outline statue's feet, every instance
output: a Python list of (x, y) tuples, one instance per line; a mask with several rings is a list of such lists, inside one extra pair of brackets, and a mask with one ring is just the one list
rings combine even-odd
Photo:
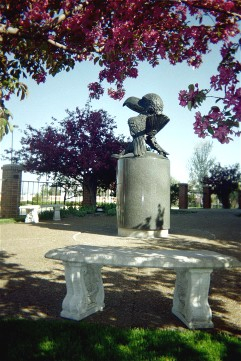
[(121, 153), (119, 154), (112, 154), (111, 157), (114, 158), (119, 159), (123, 157), (123, 154)]
[(163, 150), (158, 153), (164, 157), (165, 158), (169, 158), (167, 156), (170, 154)]

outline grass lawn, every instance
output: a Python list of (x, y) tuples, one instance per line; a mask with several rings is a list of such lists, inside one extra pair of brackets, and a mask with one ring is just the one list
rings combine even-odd
[(20, 222), (24, 222), (24, 217), (18, 216), (20, 217), (14, 218), (0, 218), (0, 224), (13, 223)]
[(114, 361), (118, 360), (123, 361), (127, 360), (136, 361), (148, 360), (155, 361), (172, 361), (177, 360), (184, 361), (232, 361), (241, 360), (241, 339), (226, 333), (195, 331), (180, 331), (157, 329), (119, 328), (84, 322), (78, 322), (62, 320), (41, 320), (12, 319), (8, 320), (0, 320), (0, 332), (1, 336), (0, 361), (53, 361), (96, 361), (109, 360)]

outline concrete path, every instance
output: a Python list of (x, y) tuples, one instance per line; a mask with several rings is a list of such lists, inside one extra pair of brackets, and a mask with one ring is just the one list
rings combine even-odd
[[(186, 211), (172, 211), (170, 237), (163, 239), (131, 240), (117, 237), (116, 217), (101, 215), (90, 215), (82, 218), (70, 217), (58, 222), (50, 221), (41, 222), (37, 224), (26, 224), (22, 223), (1, 225), (1, 272), (0, 317), (6, 317), (11, 316), (29, 318), (58, 318), (61, 310), (61, 303), (65, 294), (65, 284), (62, 264), (51, 260), (45, 259), (44, 254), (51, 249), (76, 244), (103, 245), (150, 248), (179, 249), (206, 249), (234, 256), (241, 261), (241, 210), (190, 210)], [(88, 317), (86, 321), (124, 326), (174, 328), (185, 329), (184, 325), (171, 313), (175, 277), (173, 271), (130, 268), (121, 269), (103, 268), (103, 274), (106, 295), (105, 300), (106, 306), (104, 311)], [(210, 300), (215, 328), (219, 330), (227, 330), (233, 333), (241, 335), (241, 317), (237, 317), (241, 312), (241, 270), (225, 270), (213, 272), (211, 283)]]

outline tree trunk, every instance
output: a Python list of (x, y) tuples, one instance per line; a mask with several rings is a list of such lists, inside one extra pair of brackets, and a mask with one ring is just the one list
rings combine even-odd
[(230, 194), (228, 192), (224, 192), (226, 193), (223, 193), (219, 195), (218, 196), (219, 199), (222, 204), (222, 207), (225, 209), (230, 209), (231, 206), (230, 201)]
[(95, 176), (92, 174), (85, 174), (83, 178), (83, 200), (82, 204), (86, 206), (96, 206), (96, 202), (97, 186), (97, 182)]

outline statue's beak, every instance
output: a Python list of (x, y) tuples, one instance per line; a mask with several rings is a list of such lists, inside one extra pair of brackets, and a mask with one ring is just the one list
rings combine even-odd
[(127, 106), (130, 109), (141, 114), (146, 114), (146, 113), (145, 109), (141, 106), (140, 101), (142, 99), (140, 99), (136, 97), (130, 97), (126, 99), (123, 105), (123, 106)]

